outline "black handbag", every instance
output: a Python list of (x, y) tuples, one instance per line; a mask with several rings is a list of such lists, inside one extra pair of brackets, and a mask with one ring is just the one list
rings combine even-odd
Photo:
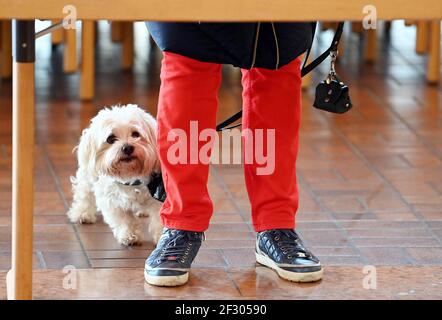
[(319, 83), (316, 89), (315, 94), (315, 98), (313, 106), (321, 110), (339, 114), (349, 111), (352, 107), (351, 99), (350, 99), (348, 86), (343, 82), (339, 78), (336, 73), (335, 68), (335, 63), (336, 59), (337, 51), (335, 52), (331, 52), (331, 66), (330, 71), (326, 79)]
[(313, 106), (318, 109), (334, 113), (342, 114), (348, 111), (353, 107), (350, 99), (348, 86), (342, 81), (338, 77), (335, 69), (335, 65), (338, 53), (338, 46), (344, 25), (340, 24), (335, 34), (331, 47), (329, 48), (329, 52), (331, 60), (329, 73), (326, 78), (326, 79), (319, 83), (315, 91), (315, 98)]

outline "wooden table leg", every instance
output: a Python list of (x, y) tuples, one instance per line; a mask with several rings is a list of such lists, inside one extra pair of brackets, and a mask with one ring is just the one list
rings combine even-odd
[(438, 82), (440, 78), (440, 31), (440, 20), (430, 21), (430, 31), (429, 52), (427, 70), (427, 78), (428, 82), (433, 84)]
[(416, 53), (421, 54), (425, 53), (428, 51), (428, 47), (429, 23), (426, 21), (418, 21), (416, 25), (416, 43), (415, 47)]
[(90, 20), (84, 20), (82, 23), (82, 33), (81, 54), (82, 58), (81, 65), (80, 93), (80, 98), (83, 100), (89, 100), (93, 99), (94, 95), (95, 75), (95, 63), (94, 59), (95, 43), (94, 39), (95, 37), (94, 25), (94, 21)]
[[(59, 30), (54, 30), (51, 34), (51, 39), (52, 45), (57, 45), (62, 43), (63, 41), (63, 30), (61, 29), (57, 29)], [(52, 20), (52, 24), (56, 24), (62, 22), (59, 20)]]
[(63, 50), (64, 48), (63, 64), (64, 72), (68, 73), (77, 72), (77, 52), (76, 29), (64, 29), (64, 37), (65, 41)]
[(376, 61), (377, 57), (377, 30), (375, 29), (369, 29), (366, 31), (365, 52), (365, 61), (371, 63)]
[(8, 275), (8, 299), (32, 299), (32, 275), (33, 225), (34, 149), (34, 66), (35, 58), (34, 21), (13, 20), (13, 132), (12, 201), (12, 267)]
[(129, 70), (131, 69), (133, 65), (134, 45), (134, 27), (133, 22), (123, 22), (122, 25), (122, 69), (125, 70)]
[(11, 21), (0, 21), (1, 42), (0, 45), (1, 49), (0, 62), (0, 78), (9, 79), (12, 74), (12, 56), (11, 51), (12, 53), (11, 40)]
[(112, 42), (121, 42), (122, 40), (122, 26), (123, 22), (116, 21), (112, 21), (111, 24), (111, 38)]

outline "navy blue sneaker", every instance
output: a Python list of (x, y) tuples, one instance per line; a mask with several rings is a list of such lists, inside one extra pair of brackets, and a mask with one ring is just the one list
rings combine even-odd
[(321, 280), (323, 273), (323, 269), (318, 258), (313, 255), (309, 250), (308, 251), (295, 231), (290, 229), (274, 229), (264, 231), (257, 233), (256, 246), (256, 256), (257, 262), (263, 265), (275, 270), (280, 277), (287, 280), (295, 282), (311, 282)]
[(165, 228), (156, 248), (147, 259), (145, 263), (145, 279), (148, 284), (159, 286), (177, 286), (185, 284), (188, 280), (189, 274), (189, 270), (193, 261), (197, 254), (204, 238), (204, 233)]

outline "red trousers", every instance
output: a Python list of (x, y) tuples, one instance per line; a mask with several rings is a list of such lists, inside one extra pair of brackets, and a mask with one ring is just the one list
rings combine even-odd
[[(206, 231), (213, 211), (213, 207), (207, 188), (209, 165), (200, 162), (172, 163), (168, 160), (168, 149), (176, 143), (168, 137), (169, 131), (179, 129), (190, 136), (191, 121), (198, 121), (198, 132), (207, 128), (215, 128), (218, 99), (217, 95), (221, 80), (221, 65), (197, 61), (177, 54), (164, 52), (161, 73), (161, 84), (157, 119), (158, 123), (158, 149), (166, 192), (168, 196), (161, 209), (161, 219), (165, 227), (193, 231)], [(301, 92), (300, 59), (298, 58), (278, 70), (255, 68), (248, 70), (242, 70), (243, 102), (243, 130), (248, 129), (274, 129), (275, 142), (274, 155), (275, 163), (273, 173), (265, 175), (258, 175), (256, 170), (263, 165), (253, 162), (244, 164), (245, 181), (251, 206), (253, 224), (256, 231), (295, 227), (295, 216), (298, 206), (298, 195), (295, 166), (297, 155), (301, 108)], [(243, 136), (243, 143), (247, 143), (248, 136)], [(199, 149), (207, 142), (198, 142)], [(265, 143), (264, 154), (268, 151)]]

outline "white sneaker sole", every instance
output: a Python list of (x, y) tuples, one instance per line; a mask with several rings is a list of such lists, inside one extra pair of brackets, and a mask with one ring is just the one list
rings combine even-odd
[(319, 281), (323, 276), (323, 269), (313, 272), (293, 272), (285, 270), (277, 266), (275, 262), (266, 256), (256, 253), (256, 258), (257, 262), (276, 271), (279, 276), (284, 279), (294, 282), (312, 282)]
[(162, 286), (171, 287), (184, 285), (188, 282), (189, 274), (188, 272), (182, 275), (176, 276), (154, 276), (148, 275), (145, 271), (144, 273), (145, 280), (149, 285)]

